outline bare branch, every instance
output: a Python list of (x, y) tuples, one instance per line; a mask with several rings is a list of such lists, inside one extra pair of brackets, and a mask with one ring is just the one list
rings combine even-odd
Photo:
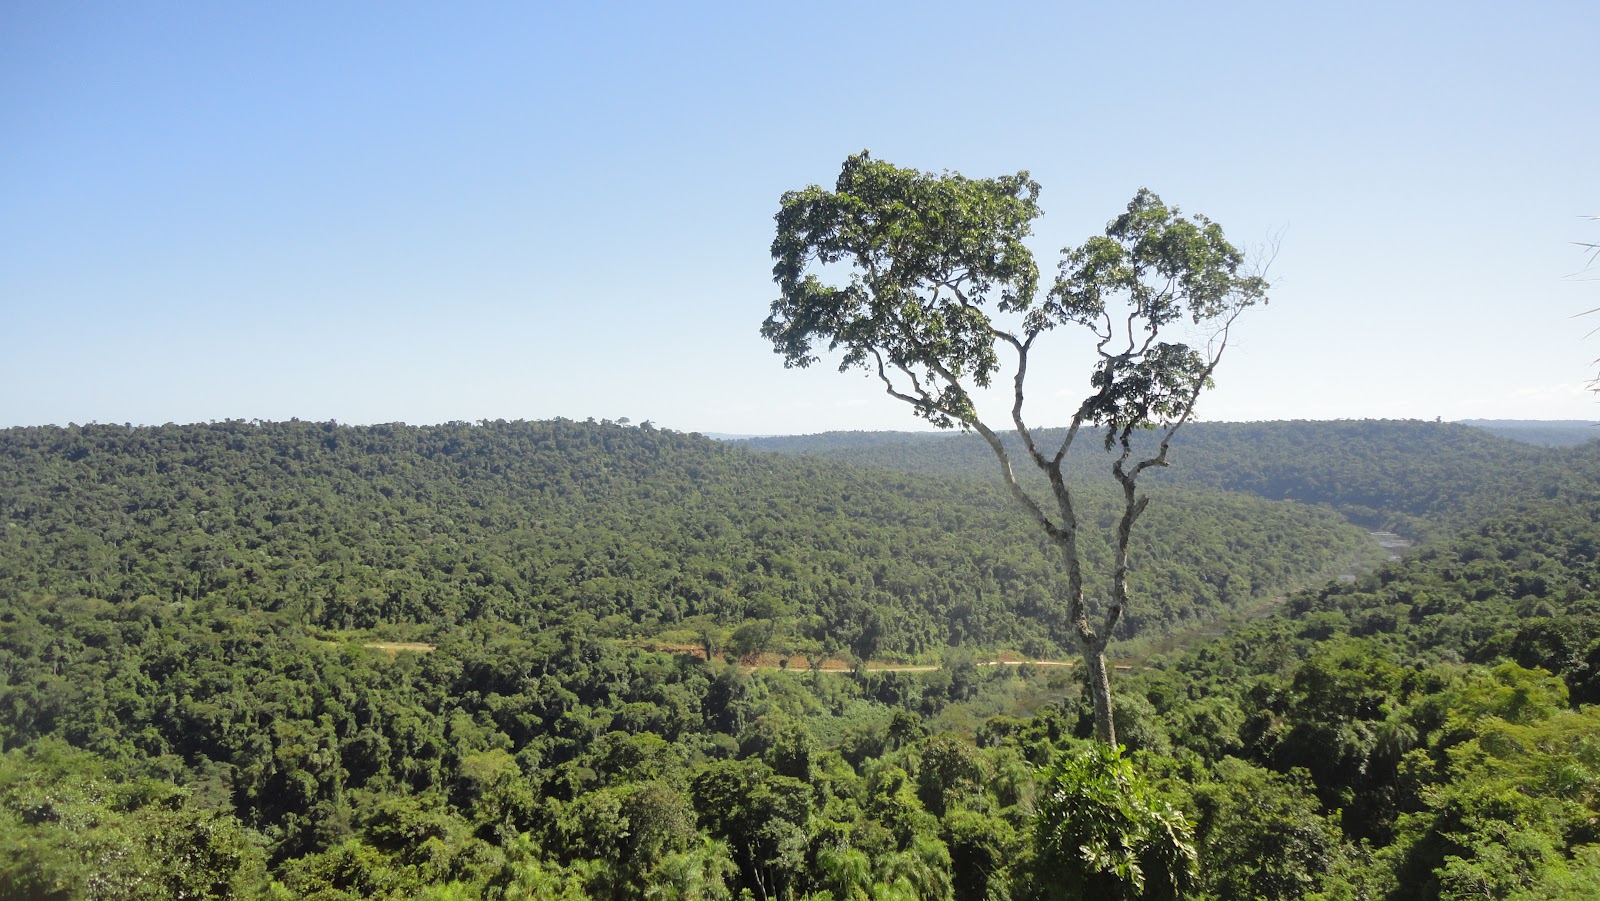
[(1125, 360), (1133, 355), (1136, 342), (1134, 337), (1135, 323), (1143, 312), (1136, 304), (1130, 311), (1125, 324), (1125, 331), (1127, 338), (1127, 348), (1120, 356)]
[(1159, 452), (1153, 457), (1137, 464), (1132, 475), (1133, 479), (1146, 469), (1155, 466), (1165, 467), (1167, 455), (1173, 435), (1191, 418), (1200, 394), (1211, 379), (1222, 358), (1227, 347), (1232, 325), (1243, 312), (1243, 308), (1235, 308), (1208, 342), (1208, 363), (1194, 382), (1188, 397), (1181, 409), (1181, 415), (1166, 429), (1159, 446)]
[(980, 420), (974, 418), (968, 424), (984, 438), (999, 462), (1006, 485), (1013, 496), (1052, 539), (1061, 540), (1071, 537), (1075, 539), (1072, 526), (1064, 527), (1052, 521), (1035, 500), (1022, 488), (1015, 475), (1009, 455), (998, 435)]
[(1022, 441), (1029, 456), (1036, 466), (1044, 467), (1046, 463), (1036, 444), (1033, 434), (1025, 424), (1023, 417), (1023, 410), (1025, 398), (1025, 382), (1028, 369), (1028, 357), (1027, 352), (1032, 342), (1032, 335), (1027, 345), (1017, 345), (1018, 358), (1013, 383), (1013, 402), (1011, 410), (1011, 416), (1014, 427)]
[[(1003, 480), (1013, 496), (1050, 537), (1059, 539), (1063, 533), (1062, 527), (1055, 523), (1021, 485), (1015, 474), (1009, 455), (998, 435), (980, 419), (973, 415), (955, 410), (938, 402), (912, 371), (902, 365), (896, 365), (912, 382), (916, 396), (897, 390), (888, 374), (886, 364), (881, 354), (873, 348), (879, 377), (890, 396), (914, 406), (925, 406), (961, 422), (979, 433), (990, 446), (1000, 464)], [(948, 378), (949, 373), (940, 373)]]
[(898, 367), (911, 379), (913, 390), (918, 393), (915, 397), (904, 393), (897, 389), (887, 372), (886, 365), (881, 354), (876, 348), (872, 348), (871, 352), (876, 361), (877, 374), (884, 385), (887, 394), (894, 398), (915, 406), (924, 403), (933, 404), (932, 399), (920, 385), (914, 374), (902, 367)]

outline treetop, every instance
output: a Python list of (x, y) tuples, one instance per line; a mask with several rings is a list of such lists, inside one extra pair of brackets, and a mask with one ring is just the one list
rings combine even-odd
[[(1041, 298), (1038, 265), (1026, 242), (1039, 215), (1039, 186), (1025, 171), (983, 180), (898, 167), (861, 152), (846, 158), (833, 191), (814, 185), (782, 196), (772, 248), (774, 279), (782, 289), (761, 329), (790, 369), (818, 363), (821, 351), (840, 352), (840, 371), (858, 367), (877, 374), (890, 394), (912, 405), (917, 415), (942, 427), (977, 423), (969, 389), (989, 387), (1001, 367), (998, 346), (1007, 344), (1016, 352), (1019, 384), (1036, 337), (1063, 324), (1092, 332), (1099, 358), (1090, 375), (1090, 392), (1073, 421), (1108, 427), (1108, 439), (1127, 430), (1186, 417), (1200, 389), (1209, 383), (1226, 329), (1241, 310), (1266, 300), (1267, 281), (1247, 271), (1246, 256), (1226, 240), (1219, 225), (1200, 215), (1186, 216), (1143, 187), (1103, 231), (1076, 247), (1064, 247), (1057, 278)], [(1205, 333), (1202, 348), (1162, 338), (1162, 331), (1186, 319)]]

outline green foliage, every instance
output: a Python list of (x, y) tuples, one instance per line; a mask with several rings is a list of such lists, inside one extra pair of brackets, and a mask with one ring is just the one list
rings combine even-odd
[[(1027, 245), (1040, 188), (1025, 172), (985, 180), (894, 167), (863, 152), (846, 158), (833, 192), (817, 186), (784, 194), (777, 216), (773, 275), (782, 290), (761, 330), (791, 368), (816, 363), (818, 346), (841, 353), (840, 370), (858, 367), (903, 381), (889, 393), (911, 404), (917, 415), (942, 428), (977, 422), (969, 390), (989, 386), (1002, 365), (997, 350), (1006, 336), (993, 317), (1012, 315), (1022, 320), (1007, 342), (1023, 357), (1038, 335), (1061, 326), (1077, 326), (1097, 337), (1102, 354), (1095, 366), (1080, 420), (1106, 429), (1106, 445), (1132, 429), (1183, 419), (1215, 366), (1211, 357), (1185, 344), (1156, 340), (1162, 329), (1184, 319), (1211, 325), (1265, 299), (1266, 281), (1243, 273), (1244, 256), (1226, 241), (1219, 226), (1202, 216), (1184, 217), (1143, 188), (1100, 235), (1064, 252), (1059, 275), (1046, 298), (1038, 298), (1038, 267)], [(1139, 322), (1141, 335), (1124, 350), (1105, 352), (1124, 311)], [(849, 284), (828, 285), (813, 269), (848, 268)]]
[(1035, 884), (1042, 897), (1076, 899), (1119, 898), (1164, 899), (1182, 897), (1198, 871), (1192, 828), (1182, 813), (1157, 798), (1121, 748), (1095, 744), (1074, 754), (1063, 755), (1042, 775), (1035, 834)]
[[(842, 353), (840, 368), (894, 369), (917, 373), (933, 393), (914, 403), (917, 414), (944, 428), (973, 414), (969, 397), (955, 380), (968, 375), (976, 385), (987, 386), (1000, 365), (988, 319), (979, 309), (991, 298), (1003, 311), (1032, 308), (1039, 272), (1025, 241), (1038, 214), (1038, 187), (1024, 172), (992, 179), (969, 180), (957, 174), (931, 175), (877, 161), (864, 152), (846, 158), (834, 192), (815, 186), (783, 195), (772, 249), (774, 278), (783, 292), (761, 330), (791, 368), (816, 363), (815, 343)], [(807, 270), (837, 264), (853, 267), (849, 285), (830, 286)], [(962, 286), (941, 294), (939, 286)]]
[(701, 824), (717, 839), (727, 842), (746, 884), (763, 886), (767, 892), (782, 892), (797, 881), (803, 866), (811, 814), (812, 790), (808, 783), (778, 774), (760, 760), (716, 761), (694, 779), (692, 789), (696, 809), (700, 812)]
[[(1104, 887), (1110, 897), (1164, 892), (1155, 873), (1195, 856), (1188, 898), (1591, 898), (1600, 872), (1600, 721), (1593, 703), (1600, 666), (1600, 513), (1584, 449), (1570, 450), (1564, 484), (1372, 574), (1295, 595), (1273, 613), (1125, 671), (1124, 735), (1153, 752), (1109, 759), (1069, 755), (1080, 719), (1075, 677), (1064, 669), (990, 667), (969, 647), (944, 653), (947, 669), (930, 673), (759, 672), (638, 648), (628, 638), (703, 627), (722, 643), (743, 623), (771, 623), (773, 646), (823, 639), (909, 655), (960, 635), (1048, 638), (1022, 624), (1055, 572), (1036, 543), (1005, 530), (1005, 499), (955, 480), (933, 482), (761, 455), (687, 436), (594, 424), (491, 424), (423, 429), (225, 423), (145, 430), (104, 426), (0, 432), (0, 897), (51, 898), (762, 898), (1023, 898)], [(1286, 559), (1343, 533), (1258, 500), (1238, 507), (1181, 491), (1166, 495), (1191, 547), (1145, 545), (1167, 606), (1142, 627), (1196, 616), (1181, 598), (1246, 578), (1280, 586), (1302, 576)], [(1178, 825), (1165, 803), (1192, 815), (1192, 839)], [(380, 640), (426, 642), (416, 649), (364, 647)]]
[[(1197, 710), (1224, 703), (1245, 713), (1237, 736), (1248, 764), (1215, 765), (1216, 782), (1188, 777), (1198, 819), (1203, 888), (1217, 896), (1425, 899), (1556, 895), (1586, 884), (1582, 848), (1595, 843), (1598, 814), (1595, 707), (1571, 706), (1591, 682), (1586, 655), (1591, 642), (1597, 509), (1584, 482), (1575, 478), (1563, 503), (1532, 502), (1364, 578), (1291, 597), (1284, 617), (1267, 619), (1160, 663), (1162, 671), (1131, 681), (1146, 692), (1177, 740), (1209, 757), (1219, 745), (1180, 738), (1179, 724), (1196, 722)], [(1220, 827), (1235, 786), (1245, 787), (1257, 809)], [(1293, 852), (1268, 853), (1272, 839), (1299, 843)], [(1312, 867), (1272, 867), (1267, 861), (1308, 861)], [(1271, 826), (1256, 832), (1248, 815)]]
[(1231, 757), (1220, 760), (1207, 779), (1194, 787), (1195, 833), (1201, 862), (1197, 882), (1200, 895), (1220, 899), (1268, 898), (1281, 899), (1304, 897), (1317, 889), (1330, 874), (1338, 871), (1344, 849), (1339, 827), (1321, 813), (1308, 772), (1295, 769), (1285, 776)]
[(162, 781), (116, 773), (94, 756), (54, 742), (44, 742), (27, 753), (15, 750), (0, 757), (0, 896), (22, 898), (147, 899), (190, 898), (225, 899), (261, 897), (266, 887), (265, 854), (232, 814), (196, 807), (186, 792)]

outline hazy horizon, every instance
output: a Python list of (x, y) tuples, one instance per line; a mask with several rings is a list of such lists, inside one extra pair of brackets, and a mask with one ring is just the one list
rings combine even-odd
[[(472, 424), (501, 421), (545, 421), (556, 420), (607, 422), (637, 427), (649, 422), (652, 427), (684, 433), (697, 434), (719, 440), (737, 440), (759, 438), (802, 437), (835, 433), (861, 433), (902, 434), (924, 436), (954, 436), (964, 432), (960, 427), (946, 429), (928, 428), (832, 429), (804, 432), (730, 432), (680, 426), (672, 423), (624, 417), (553, 417), (502, 417), (411, 422), (400, 420), (352, 422), (335, 418), (321, 419), (294, 417), (279, 419), (235, 417), (179, 422), (102, 422), (94, 420), (19, 424), (4, 426), (0, 428), (115, 426), (138, 428), (199, 425), (226, 422), (265, 424), (298, 421), (314, 423), (331, 422), (340, 426), (363, 427), (390, 425), (424, 428), (459, 422)], [(1436, 421), (1407, 417), (1340, 417), (1321, 419), (1300, 417), (1285, 419), (1231, 420), (1191, 420), (1192, 426), (1287, 422)], [(1518, 426), (1561, 426), (1565, 427), (1600, 426), (1600, 420), (1486, 419), (1441, 420), (1446, 424)], [(1047, 430), (1065, 428), (1065, 423), (1036, 425), (1032, 428)], [(996, 431), (1009, 434), (1015, 431), (1008, 423), (996, 426)]]

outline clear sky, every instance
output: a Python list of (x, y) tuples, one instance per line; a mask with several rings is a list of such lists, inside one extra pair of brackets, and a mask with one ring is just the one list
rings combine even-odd
[[(794, 4), (0, 3), (0, 426), (91, 421), (153, 423), (239, 418), (429, 423), (451, 420), (630, 417), (685, 431), (769, 434), (919, 426), (861, 373), (787, 372), (757, 332), (770, 300), (772, 218), (783, 190), (833, 182), (846, 155), (864, 148), (895, 164), (983, 177), (1027, 169), (1044, 187), (1036, 248), (1048, 273), (1060, 247), (1094, 234), (1142, 186), (1221, 223), (1236, 244), (1253, 244), (1284, 228), (1271, 306), (1248, 318), (1200, 414), (1210, 420), (1387, 417), (1592, 419), (1600, 411), (1583, 387), (1600, 352), (1599, 322), (1570, 317), (1600, 305), (1600, 273), (1573, 242), (1600, 242), (1600, 120), (1600, 3), (873, 3)], [(1058, 384), (1041, 387), (1041, 399), (1078, 397), (1088, 360), (1063, 350)], [(1066, 420), (1041, 405), (1040, 422)]]

